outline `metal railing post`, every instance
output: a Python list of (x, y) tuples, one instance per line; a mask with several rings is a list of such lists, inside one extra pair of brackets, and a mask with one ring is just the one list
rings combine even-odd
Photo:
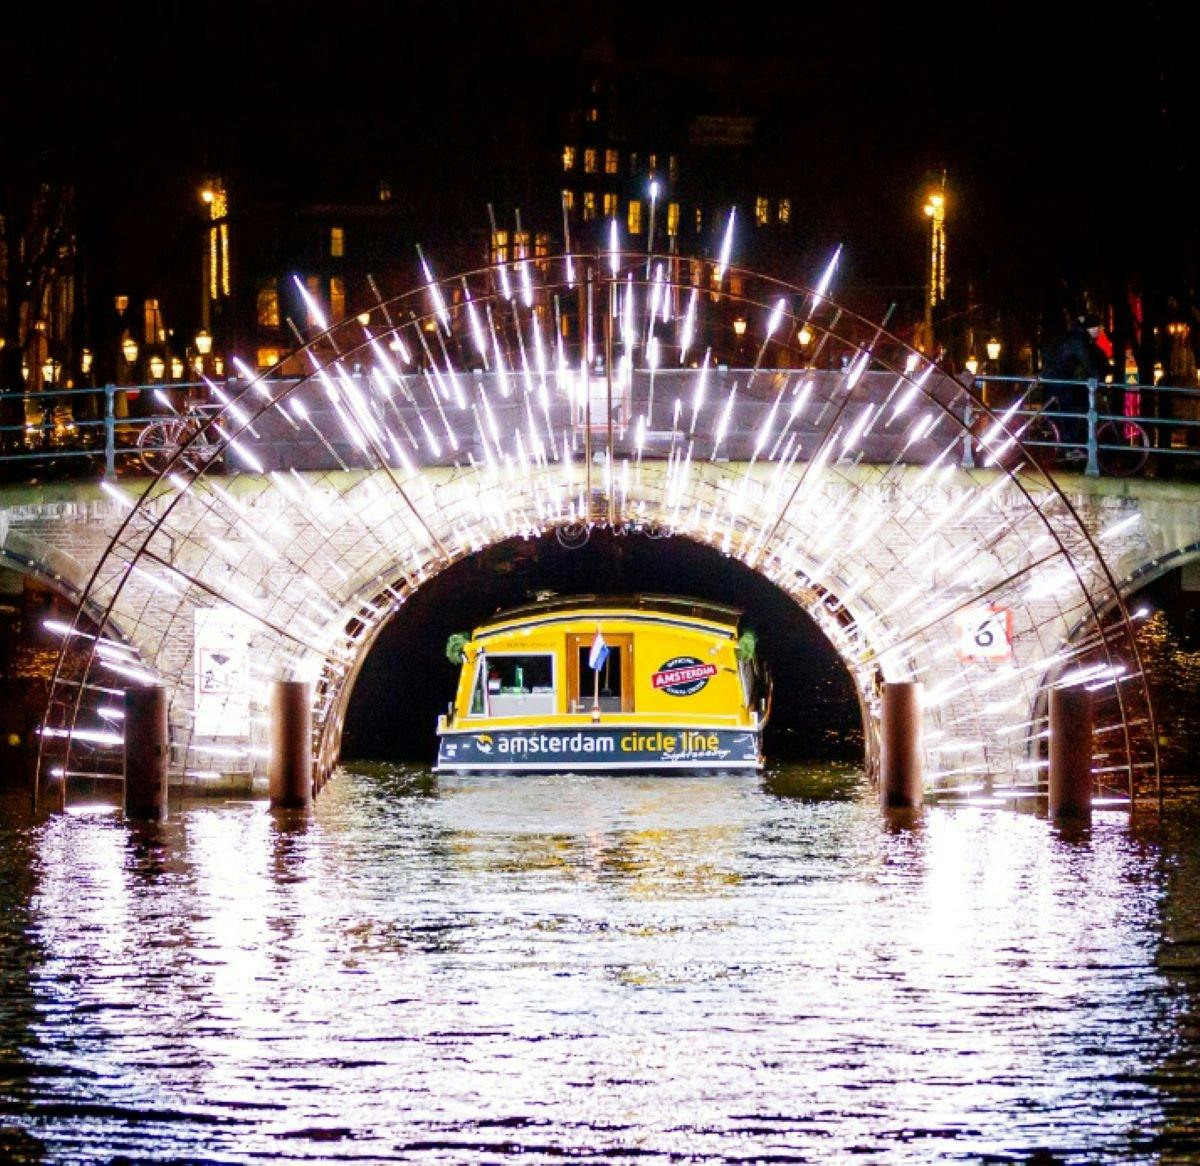
[(105, 441), (105, 469), (104, 476), (107, 480), (115, 477), (115, 386), (109, 383), (104, 385), (105, 403), (104, 425)]
[(971, 429), (974, 411), (972, 402), (968, 400), (964, 405), (963, 420), (964, 429), (960, 464), (961, 468), (968, 469), (975, 468), (975, 463), (973, 449), (973, 435)]
[(1098, 381), (1094, 377), (1087, 380), (1088, 401), (1087, 420), (1087, 439), (1086, 444), (1087, 458), (1085, 470), (1085, 476), (1098, 477), (1100, 474), (1097, 443), (1098, 416), (1096, 407), (1097, 399)]

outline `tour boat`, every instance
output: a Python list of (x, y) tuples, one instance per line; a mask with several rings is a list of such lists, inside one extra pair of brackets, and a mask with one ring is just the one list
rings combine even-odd
[(452, 636), (446, 654), (462, 665), (455, 700), (438, 722), (437, 772), (654, 771), (756, 771), (763, 765), (761, 737), (769, 709), (769, 685), (755, 657), (755, 634), (740, 628), (742, 612), (732, 607), (680, 597), (642, 596), (627, 598), (576, 596), (553, 598), (498, 614), (469, 635)]

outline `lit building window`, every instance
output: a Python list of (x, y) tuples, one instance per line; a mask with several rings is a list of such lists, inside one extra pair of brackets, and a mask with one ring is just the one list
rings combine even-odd
[(703, 221), (703, 215), (702, 208), (698, 206), (694, 208), (694, 225), (695, 233), (698, 235), (702, 233)]
[(778, 204), (778, 222), (782, 224), (789, 224), (791, 217), (791, 202), (790, 198), (781, 198)]
[(529, 233), (525, 231), (514, 232), (513, 240), (514, 244), (514, 259), (523, 259), (528, 257), (529, 247)]
[(755, 201), (755, 219), (756, 225), (765, 225), (769, 223), (770, 219), (770, 207), (768, 198), (762, 196), (758, 196)]
[(550, 252), (550, 236), (548, 232), (539, 232), (535, 234), (534, 251), (535, 258), (545, 258), (549, 256)]
[(165, 339), (165, 331), (162, 324), (158, 299), (146, 299), (143, 305), (144, 327), (143, 331), (144, 341), (148, 344), (162, 343)]
[(677, 183), (678, 179), (678, 161), (676, 156), (673, 154), (668, 157), (668, 180), (673, 185)]
[(599, 120), (599, 109), (595, 105), (588, 108), (587, 121), (590, 123), (597, 123)]
[(332, 277), (330, 281), (330, 307), (331, 323), (337, 323), (345, 318), (345, 280), (341, 277)]
[(652, 178), (655, 177), (657, 170), (657, 155), (654, 153), (648, 154), (647, 175)]
[(329, 248), (329, 253), (331, 257), (344, 257), (344, 229), (341, 227), (330, 227)]
[(593, 220), (596, 218), (596, 197), (594, 192), (589, 191), (583, 193), (583, 210), (582, 217), (584, 221)]
[(609, 148), (605, 150), (605, 159), (604, 168), (606, 174), (618, 174), (619, 157), (618, 150)]
[(597, 172), (597, 150), (594, 148), (586, 148), (584, 151), (584, 173), (593, 174)]
[(669, 237), (676, 237), (679, 231), (680, 211), (680, 205), (676, 202), (669, 202), (667, 209), (667, 232)]
[(576, 156), (577, 152), (574, 146), (568, 145), (563, 147), (563, 171), (570, 171), (574, 169), (576, 162)]
[(119, 295), (115, 297), (115, 309), (117, 313), (124, 314), (128, 308), (129, 302), (129, 297), (125, 295)]
[(641, 221), (642, 215), (642, 205), (640, 200), (630, 200), (628, 206), (628, 212), (627, 221), (629, 233), (635, 235), (641, 233), (642, 227)]
[(265, 370), (272, 368), (279, 363), (280, 357), (280, 353), (278, 349), (274, 348), (258, 348), (256, 355), (256, 361), (258, 369)]
[(391, 201), (393, 193), (391, 183), (386, 180), (380, 180), (378, 184), (378, 198), (380, 202)]
[(629, 170), (631, 174), (636, 174), (639, 160), (639, 156), (637, 152), (631, 152), (629, 156)]
[(616, 216), (618, 212), (618, 196), (614, 193), (605, 193), (603, 196), (603, 213), (606, 218), (611, 218)]
[(509, 236), (507, 230), (496, 229), (492, 234), (491, 263), (506, 263), (508, 259)]
[(260, 327), (278, 327), (281, 321), (279, 296), (277, 287), (273, 282), (260, 285), (257, 294), (257, 320)]
[(562, 193), (562, 202), (564, 210), (569, 214), (574, 212), (575, 208), (575, 193), (571, 190), (564, 189)]

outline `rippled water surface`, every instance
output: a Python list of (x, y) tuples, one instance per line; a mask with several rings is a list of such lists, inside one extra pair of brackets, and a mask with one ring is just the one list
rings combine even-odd
[(971, 808), (928, 808), (915, 821), (885, 820), (856, 776), (790, 770), (763, 778), (449, 777), (378, 767), (341, 775), (322, 794), (311, 822), (271, 814), (261, 802), (191, 802), (163, 828), (133, 828), (93, 807), (31, 824), (6, 803), (0, 838), (0, 1159), (23, 1161), (336, 1161), (493, 1162), (501, 1159), (666, 1162), (872, 1161), (1192, 1161), (1200, 1154), (1198, 817), (1181, 810), (1161, 825), (1106, 812), (1083, 835), (1064, 834), (1036, 816)]

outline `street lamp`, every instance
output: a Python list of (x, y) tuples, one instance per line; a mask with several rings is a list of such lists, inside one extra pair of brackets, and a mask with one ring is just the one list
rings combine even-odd
[(737, 339), (737, 352), (740, 359), (743, 340), (749, 323), (745, 317), (740, 316), (734, 319), (732, 326), (734, 332)]
[(992, 336), (986, 343), (986, 351), (989, 364), (994, 364), (999, 358), (1002, 347), (1000, 340)]
[(207, 329), (202, 327), (195, 336), (194, 341), (195, 350), (197, 354), (193, 362), (194, 370), (198, 376), (204, 376), (208, 363), (208, 358), (213, 346), (213, 337)]

